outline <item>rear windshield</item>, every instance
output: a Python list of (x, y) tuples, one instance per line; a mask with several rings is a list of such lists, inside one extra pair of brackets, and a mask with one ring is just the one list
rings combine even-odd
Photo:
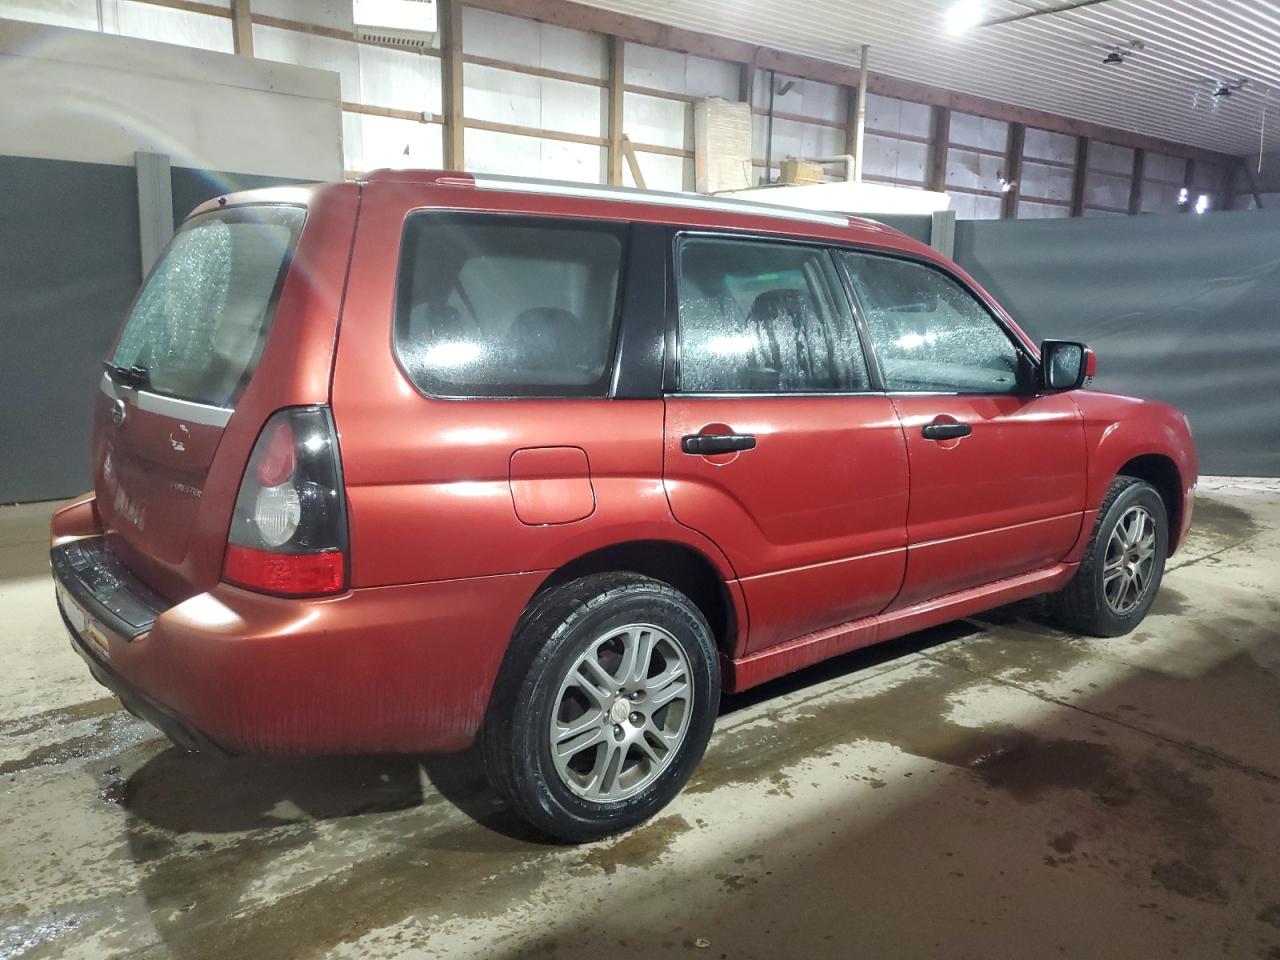
[(396, 311), (396, 353), (405, 372), (424, 393), (437, 396), (601, 396), (607, 391), (614, 345), (620, 268), (625, 225), (530, 217), (426, 212), (410, 216), (405, 228)]
[(252, 375), (268, 335), (277, 292), (305, 216), (305, 208), (263, 204), (215, 211), (188, 219), (172, 238), (138, 297), (127, 320), (111, 362), (117, 367), (145, 369), (149, 391), (223, 407), (232, 405)]

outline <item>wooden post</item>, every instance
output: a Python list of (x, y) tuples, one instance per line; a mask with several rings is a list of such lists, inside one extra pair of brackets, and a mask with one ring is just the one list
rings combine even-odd
[(931, 191), (944, 192), (946, 185), (946, 172), (950, 140), (950, 109), (939, 106), (932, 109), (932, 128), (929, 149), (927, 187)]
[(462, 25), (462, 4), (456, 0), (438, 0), (439, 31), (442, 38), (442, 62), (441, 66), (443, 119), (444, 123), (443, 162), (445, 169), (465, 170), (464, 137), (465, 116), (463, 99), (464, 83), (463, 36)]
[(1004, 178), (1009, 184), (1002, 199), (1002, 218), (1013, 219), (1017, 217), (1020, 192), (1020, 184), (1025, 138), (1025, 126), (1020, 123), (1010, 123), (1008, 130), (1008, 138)]
[(251, 0), (231, 0), (231, 10), (233, 34), (233, 50), (235, 54), (252, 58), (254, 54), (252, 26)]
[(1083, 216), (1084, 211), (1088, 170), (1089, 137), (1077, 137), (1070, 212), (1070, 216), (1077, 217)]
[(625, 41), (616, 36), (609, 36), (608, 41), (609, 67), (608, 79), (607, 160), (607, 183), (616, 186), (623, 184), (622, 170), (623, 160), (623, 117), (625, 82), (624, 57)]
[(1142, 213), (1143, 185), (1145, 174), (1145, 150), (1137, 147), (1134, 151), (1134, 162), (1133, 160), (1131, 187), (1128, 206), (1128, 214), (1135, 215)]

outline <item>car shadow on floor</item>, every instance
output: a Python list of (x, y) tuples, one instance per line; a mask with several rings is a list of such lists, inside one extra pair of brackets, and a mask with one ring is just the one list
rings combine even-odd
[[(294, 758), (258, 757), (213, 758), (172, 747), (155, 755), (129, 777), (121, 793), (121, 805), (146, 825), (179, 835), (187, 833), (217, 834), (275, 828), (307, 821), (322, 821), (413, 809), (440, 797), (482, 827), (520, 843), (560, 845), (532, 830), (506, 809), (487, 783), (478, 745), (462, 753), (424, 756), (397, 754)], [(764, 702), (883, 664), (976, 633), (983, 628), (969, 621), (957, 621), (840, 656), (744, 692), (724, 695), (719, 713), (722, 718)]]

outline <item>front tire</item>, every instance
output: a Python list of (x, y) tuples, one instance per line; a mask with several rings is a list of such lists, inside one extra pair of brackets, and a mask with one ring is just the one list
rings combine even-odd
[(669, 585), (633, 573), (592, 574), (552, 589), (536, 599), (520, 620), (496, 684), (481, 739), (485, 768), (493, 788), (520, 817), (544, 833), (573, 843), (593, 840), (629, 828), (651, 817), (677, 795), (703, 755), (719, 707), (720, 679), (715, 645), (706, 619), (694, 603)]
[(1153, 486), (1135, 477), (1121, 476), (1114, 479), (1100, 508), (1091, 539), (1075, 577), (1061, 592), (1052, 596), (1050, 604), (1056, 620), (1069, 629), (1101, 637), (1116, 637), (1130, 632), (1146, 617), (1161, 583), (1168, 549), (1168, 517), (1163, 500)]

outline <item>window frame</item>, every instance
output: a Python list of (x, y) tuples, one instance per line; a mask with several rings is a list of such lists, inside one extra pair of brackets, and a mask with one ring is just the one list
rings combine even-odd
[[(846, 288), (846, 293), (852, 304), (865, 349), (873, 359), (874, 379), (887, 396), (964, 396), (979, 397), (1034, 396), (1042, 392), (1039, 357), (1024, 338), (1012, 329), (991, 303), (947, 265), (920, 255), (863, 244), (839, 244), (833, 246), (838, 269)], [(1003, 392), (988, 391), (926, 390), (891, 389), (885, 380), (880, 358), (873, 339), (862, 302), (853, 281), (853, 277), (845, 258), (845, 252), (905, 261), (927, 269), (931, 269), (954, 282), (977, 303), (1011, 344), (1024, 363), (1028, 382), (1018, 384), (1015, 390)]]
[[(405, 381), (419, 394), (427, 399), (446, 401), (491, 400), (599, 400), (614, 397), (619, 381), (620, 355), (624, 342), (623, 328), (627, 318), (626, 304), (632, 267), (634, 222), (628, 220), (538, 212), (534, 213), (450, 207), (418, 207), (407, 212), (401, 225), (393, 284), (389, 337), (389, 347), (394, 364)], [(470, 222), (485, 225), (514, 225), (555, 229), (595, 229), (613, 236), (619, 241), (619, 257), (609, 346), (605, 352), (606, 364), (600, 378), (575, 390), (566, 390), (563, 385), (527, 386), (520, 392), (468, 393), (464, 388), (474, 388), (476, 384), (461, 384), (456, 392), (442, 393), (429, 390), (411, 375), (402, 359), (400, 349), (400, 325), (402, 309), (410, 298), (413, 265), (411, 253), (416, 253), (416, 239), (410, 244), (410, 233), (416, 222), (427, 217), (457, 224)]]
[[(668, 286), (667, 306), (668, 322), (662, 386), (664, 396), (700, 398), (744, 398), (862, 396), (882, 394), (878, 363), (868, 351), (868, 343), (864, 335), (857, 305), (850, 295), (848, 279), (840, 264), (836, 245), (821, 239), (769, 234), (756, 231), (676, 226), (672, 228), (668, 243), (668, 271), (672, 281)], [(680, 320), (679, 311), (681, 276), (680, 247), (685, 239), (707, 239), (798, 246), (817, 249), (824, 253), (833, 269), (839, 287), (832, 291), (833, 295), (843, 295), (844, 307), (850, 321), (850, 332), (861, 355), (868, 382), (867, 389), (853, 390), (774, 391), (684, 391), (679, 388), (680, 362)]]

